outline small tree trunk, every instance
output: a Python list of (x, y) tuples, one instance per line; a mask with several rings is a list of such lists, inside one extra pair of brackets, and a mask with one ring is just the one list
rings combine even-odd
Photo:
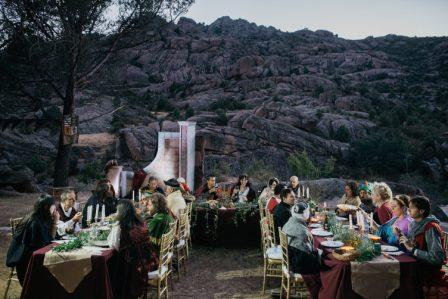
[(70, 161), (71, 152), (72, 148), (72, 144), (64, 144), (64, 139), (63, 124), (65, 116), (73, 114), (75, 110), (75, 100), (74, 96), (75, 92), (75, 83), (76, 63), (75, 54), (73, 50), (71, 57), (72, 59), (72, 68), (66, 89), (63, 110), (63, 115), (60, 126), (60, 130), (57, 155), (55, 163), (54, 180), (53, 187), (68, 187), (68, 180)]

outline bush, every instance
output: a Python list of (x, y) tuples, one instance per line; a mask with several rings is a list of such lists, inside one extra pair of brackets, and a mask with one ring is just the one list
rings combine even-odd
[(414, 156), (409, 144), (405, 141), (399, 133), (391, 131), (379, 131), (367, 137), (354, 142), (353, 147), (353, 153), (351, 156), (351, 164), (357, 168), (361, 168), (379, 175), (386, 175), (386, 176), (399, 173), (406, 170), (408, 161), (410, 163)]
[(44, 172), (48, 167), (48, 162), (40, 157), (37, 156), (37, 155), (33, 155), (27, 159), (24, 162), (23, 160), (23, 165), (29, 168), (36, 174), (38, 174)]
[(92, 181), (98, 180), (99, 179), (103, 177), (103, 168), (104, 166), (102, 161), (100, 160), (96, 160), (98, 161), (92, 162), (93, 163), (87, 165), (82, 169), (80, 171), (77, 177), (82, 182), (86, 184)]
[(185, 119), (187, 119), (193, 116), (194, 116), (195, 113), (193, 108), (189, 107), (186, 110), (185, 115)]
[(246, 173), (252, 178), (256, 178), (264, 182), (268, 181), (270, 178), (278, 176), (276, 172), (271, 165), (269, 165), (260, 160), (254, 160), (246, 170)]
[(235, 110), (239, 110), (246, 109), (246, 105), (243, 103), (237, 100), (232, 98), (233, 99), (225, 99), (219, 100), (210, 104), (209, 109), (211, 111), (218, 110), (216, 109)]
[(297, 152), (289, 156), (287, 162), (289, 167), (295, 175), (297, 175), (299, 178), (314, 179), (318, 178), (320, 174), (319, 168), (314, 165), (313, 161), (310, 160), (305, 149), (301, 153)]
[(340, 126), (333, 135), (333, 139), (343, 142), (348, 142), (351, 140), (351, 136), (348, 130), (345, 126)]
[(225, 111), (221, 109), (217, 110), (217, 117), (216, 124), (222, 126), (226, 126), (228, 122), (228, 118)]

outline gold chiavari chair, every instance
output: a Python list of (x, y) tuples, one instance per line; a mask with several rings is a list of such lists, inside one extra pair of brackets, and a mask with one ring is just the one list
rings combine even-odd
[(281, 283), (280, 298), (283, 298), (283, 291), (287, 292), (286, 293), (286, 298), (289, 299), (290, 297), (291, 288), (295, 288), (297, 291), (300, 287), (303, 291), (304, 283), (303, 276), (302, 278), (301, 274), (291, 272), (289, 267), (288, 238), (286, 234), (279, 228), (279, 235), (281, 250), (281, 267), (282, 271), (281, 276), (282, 278)]
[(185, 272), (186, 272), (187, 245), (187, 239), (186, 239), (188, 224), (189, 226), (188, 219), (188, 214), (186, 213), (180, 213), (179, 216), (178, 241), (178, 243), (174, 245), (175, 247), (175, 260), (177, 265), (177, 269), (178, 277), (180, 280), (181, 272), (181, 268), (182, 266)]
[(155, 281), (157, 285), (157, 299), (161, 298), (164, 293), (166, 298), (168, 298), (168, 279), (171, 273), (170, 269), (173, 252), (173, 246), (175, 235), (175, 229), (170, 229), (166, 234), (162, 235), (161, 242), (159, 258), (159, 265), (157, 270), (148, 273), (148, 283), (145, 290), (145, 298), (147, 298), (147, 291), (150, 286), (149, 282)]
[[(17, 273), (15, 269), (15, 267), (11, 267), (9, 276), (8, 277), (6, 284), (6, 286), (3, 298), (6, 299), (8, 294), (11, 282), (14, 281), (19, 282), (17, 277)], [(14, 236), (16, 232), (16, 230), (18, 226), (23, 219), (23, 217), (19, 217), (21, 218), (11, 218), (10, 221), (11, 235)]]
[(262, 233), (263, 247), (263, 258), (264, 262), (263, 271), (263, 285), (262, 289), (264, 295), (265, 292), (266, 284), (267, 277), (276, 277), (281, 278), (281, 253), (278, 247), (274, 246), (271, 238), (267, 221), (266, 217), (260, 220), (260, 225)]
[(189, 256), (190, 250), (192, 249), (192, 245), (191, 228), (191, 222), (192, 216), (193, 204), (192, 202), (188, 204), (187, 205), (188, 224), (188, 227), (186, 233), (186, 239), (187, 245), (186, 249), (187, 253), (187, 259)]

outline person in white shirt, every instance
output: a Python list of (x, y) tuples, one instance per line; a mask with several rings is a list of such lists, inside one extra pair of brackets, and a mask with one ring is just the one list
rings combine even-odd
[(77, 234), (80, 230), (80, 226), (79, 224), (82, 218), (82, 212), (77, 212), (74, 207), (76, 200), (76, 195), (74, 191), (70, 190), (62, 192), (61, 196), (61, 202), (57, 207), (57, 211), (59, 214), (60, 218), (57, 224), (57, 232), (60, 237), (68, 233), (72, 233)]

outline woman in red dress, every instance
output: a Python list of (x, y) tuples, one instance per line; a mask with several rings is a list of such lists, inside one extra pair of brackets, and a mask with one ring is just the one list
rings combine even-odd
[(114, 298), (137, 298), (142, 296), (145, 286), (147, 282), (148, 272), (155, 270), (158, 264), (157, 256), (151, 245), (147, 227), (143, 220), (139, 217), (131, 201), (122, 199), (117, 206), (117, 217), (118, 221), (113, 227), (108, 239), (109, 245), (118, 251), (116, 259), (115, 267), (113, 267), (112, 282), (114, 293)]
[(382, 182), (383, 183), (375, 183), (373, 187), (372, 194), (372, 200), (376, 207), (373, 217), (375, 222), (381, 225), (389, 221), (393, 216), (392, 210), (390, 206), (390, 202), (393, 197), (392, 192), (390, 188), (386, 183)]

